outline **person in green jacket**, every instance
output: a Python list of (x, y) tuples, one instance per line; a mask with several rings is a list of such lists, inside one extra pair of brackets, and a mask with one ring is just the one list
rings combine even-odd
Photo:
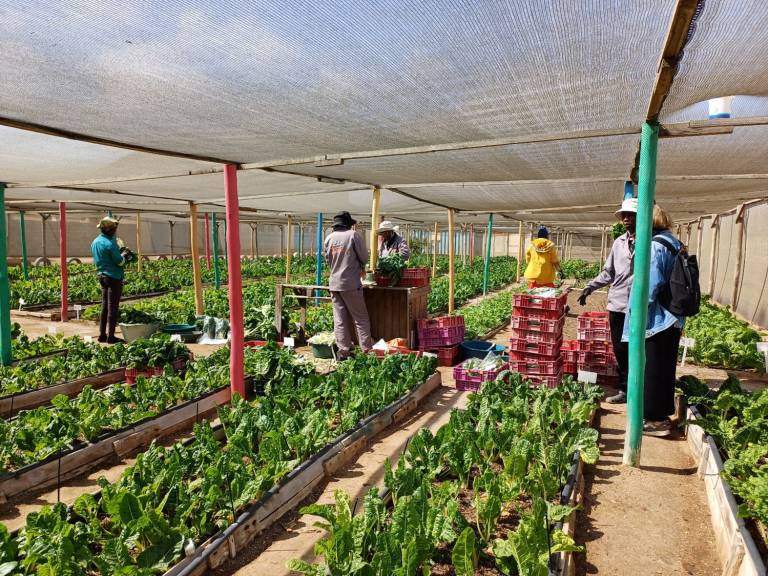
[(122, 293), (126, 258), (130, 252), (127, 248), (120, 248), (117, 243), (116, 234), (119, 221), (111, 217), (105, 217), (99, 222), (98, 227), (101, 232), (92, 242), (91, 249), (94, 264), (96, 268), (100, 285), (102, 289), (102, 302), (100, 320), (99, 342), (106, 343), (124, 342), (124, 340), (115, 336), (115, 332), (119, 314), (119, 304)]

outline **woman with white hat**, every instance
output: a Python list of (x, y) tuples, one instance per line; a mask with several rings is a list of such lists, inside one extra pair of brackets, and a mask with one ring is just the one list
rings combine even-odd
[(379, 258), (385, 257), (397, 254), (404, 260), (408, 261), (410, 254), (410, 249), (405, 239), (397, 233), (397, 227), (390, 221), (386, 220), (381, 222), (377, 230), (379, 238), (378, 254)]
[(637, 207), (637, 198), (630, 198), (624, 200), (616, 215), (625, 227), (626, 232), (614, 240), (611, 250), (600, 274), (584, 288), (579, 298), (579, 303), (584, 307), (587, 298), (593, 291), (610, 284), (607, 306), (612, 344), (618, 367), (619, 376), (618, 393), (605, 399), (610, 403), (626, 403), (626, 397), (628, 370), (628, 344), (622, 341), (622, 335), (626, 313), (628, 308), (630, 291), (633, 279), (633, 264)]

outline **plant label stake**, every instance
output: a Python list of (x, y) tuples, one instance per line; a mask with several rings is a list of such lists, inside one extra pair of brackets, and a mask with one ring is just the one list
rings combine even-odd
[(18, 310), (21, 311), (23, 306), (27, 303), (26, 302), (23, 298), (18, 298), (19, 306)]
[(694, 348), (696, 342), (695, 338), (681, 337), (680, 342), (680, 346), (683, 346), (683, 352), (681, 360), (681, 367), (685, 366), (685, 360), (686, 362), (688, 348)]
[(180, 334), (172, 334), (170, 337), (170, 341), (175, 342), (180, 342), (182, 341), (181, 336)]
[(578, 372), (577, 380), (581, 382), (593, 384), (597, 384), (597, 377), (599, 375), (595, 372), (580, 370)]
[(82, 311), (83, 307), (83, 306), (79, 304), (75, 304), (74, 307), (74, 309), (76, 313), (76, 319), (79, 320), (80, 318), (80, 312)]
[(283, 341), (284, 347), (290, 348), (294, 348), (295, 346), (295, 341), (293, 337), (284, 337)]
[(49, 325), (48, 328), (48, 333), (54, 335), (58, 333), (58, 327), (54, 325)]
[(757, 351), (763, 353), (765, 362), (766, 372), (768, 372), (768, 341), (763, 341), (761, 342), (757, 342), (756, 345)]
[(85, 335), (83, 338), (85, 343), (92, 343), (93, 341), (93, 337), (89, 335)]

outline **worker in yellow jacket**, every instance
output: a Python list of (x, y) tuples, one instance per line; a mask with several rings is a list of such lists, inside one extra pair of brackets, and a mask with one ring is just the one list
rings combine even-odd
[(549, 233), (546, 227), (543, 226), (538, 229), (537, 237), (528, 249), (526, 255), (526, 261), (527, 263), (524, 276), (528, 281), (528, 288), (543, 287), (554, 287), (554, 283), (556, 274), (560, 269), (560, 263), (554, 243), (548, 239)]

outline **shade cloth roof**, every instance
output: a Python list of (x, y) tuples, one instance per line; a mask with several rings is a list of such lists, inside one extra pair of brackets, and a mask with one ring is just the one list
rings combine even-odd
[[(401, 221), (446, 221), (445, 206), (460, 209), (459, 221), (480, 223), (491, 210), (504, 218), (564, 223), (609, 223), (632, 165), (675, 1), (671, 0), (495, 1), (447, 0), (430, 4), (414, 0), (197, 2), (26, 2), (0, 1), (0, 76), (4, 79), (0, 105), (0, 125), (0, 181), (8, 182), (8, 207), (49, 210), (57, 200), (69, 201), (71, 209), (110, 207), (184, 214), (190, 201), (201, 203), (201, 211), (223, 210), (222, 160), (246, 165), (237, 178), (243, 218), (278, 218), (287, 213), (309, 219), (313, 213), (346, 209), (361, 216), (370, 212), (371, 185), (382, 186), (382, 212)], [(700, 9), (660, 119), (664, 124), (706, 119), (708, 97), (734, 95), (734, 116), (768, 116), (768, 6), (756, 0), (708, 0)], [(665, 139), (660, 142), (657, 197), (679, 220), (726, 209), (738, 202), (767, 195), (768, 126), (736, 127), (732, 134)], [(22, 130), (18, 127), (99, 139), (187, 156), (183, 158), (108, 146)], [(377, 151), (418, 146), (452, 148), (422, 153)]]

